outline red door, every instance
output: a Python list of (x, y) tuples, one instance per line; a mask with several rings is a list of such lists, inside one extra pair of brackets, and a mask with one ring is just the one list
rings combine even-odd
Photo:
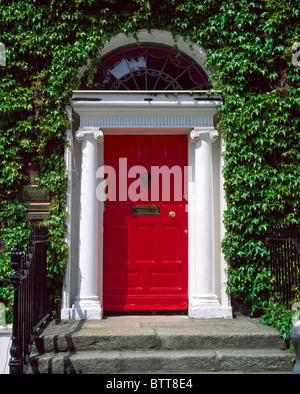
[(104, 310), (185, 310), (188, 305), (188, 241), (187, 202), (184, 196), (184, 168), (187, 164), (187, 137), (183, 135), (164, 136), (160, 135), (128, 135), (118, 136), (106, 135), (104, 149), (105, 165), (115, 168), (116, 177), (110, 177), (106, 191), (109, 197), (105, 203), (104, 220), (104, 247), (103, 298)]

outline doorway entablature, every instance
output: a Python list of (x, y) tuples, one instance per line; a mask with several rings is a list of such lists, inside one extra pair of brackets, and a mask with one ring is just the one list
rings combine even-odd
[(168, 93), (164, 92), (118, 91), (114, 92), (92, 91), (73, 91), (72, 109), (80, 116), (80, 127), (121, 128), (183, 128), (206, 127), (214, 127), (214, 118), (216, 114), (218, 106), (222, 105), (222, 97), (219, 95), (212, 98), (205, 95), (206, 92), (193, 93), (187, 92)]

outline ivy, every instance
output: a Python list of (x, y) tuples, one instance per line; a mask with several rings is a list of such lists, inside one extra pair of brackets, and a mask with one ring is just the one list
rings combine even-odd
[[(67, 181), (63, 158), (68, 121), (64, 105), (70, 101), (73, 89), (84, 88), (83, 81), (92, 81), (100, 58), (99, 51), (109, 39), (120, 33), (134, 36), (139, 29), (156, 29), (170, 31), (202, 46), (207, 54), (206, 68), (210, 70), (214, 83), (214, 88), (222, 90), (226, 103), (219, 109), (220, 121), (217, 127), (225, 142), (226, 151), (224, 172), (227, 207), (224, 217), (226, 232), (223, 242), (223, 250), (229, 265), (229, 288), (232, 296), (247, 305), (252, 315), (268, 305), (270, 288), (269, 255), (264, 241), (269, 224), (295, 222), (299, 221), (299, 140), (300, 68), (292, 64), (292, 44), (300, 40), (299, 5), (298, 0), (238, 0), (234, 1), (210, 0), (199, 1), (185, 0), (135, 0), (128, 2), (117, 0), (50, 0), (14, 1), (0, 0), (0, 41), (6, 46), (6, 67), (0, 66), (0, 232), (0, 277), (7, 277), (9, 270), (8, 252), (14, 240), (18, 239), (25, 242), (30, 226), (24, 215), (26, 211), (22, 199), (22, 187), (34, 177), (36, 184), (49, 186), (53, 200), (50, 219), (45, 222), (49, 229), (50, 245), (48, 256), (49, 280), (54, 293), (60, 293), (67, 260), (65, 209)], [(11, 299), (7, 289), (0, 289), (0, 299), (10, 306)], [(79, 79), (77, 71), (89, 61), (90, 67), (85, 78)]]

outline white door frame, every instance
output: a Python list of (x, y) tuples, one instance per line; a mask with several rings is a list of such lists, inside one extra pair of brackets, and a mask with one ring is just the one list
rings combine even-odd
[[(222, 189), (221, 161), (220, 154), (222, 144), (214, 127), (214, 118), (217, 106), (222, 104), (221, 97), (209, 98), (203, 96), (204, 92), (191, 92), (99, 91), (73, 91), (72, 105), (67, 108), (71, 119), (73, 110), (81, 120), (72, 126), (76, 131), (74, 140), (72, 131), (69, 132), (70, 145), (66, 150), (66, 161), (69, 172), (69, 191), (68, 195), (69, 231), (68, 241), (70, 250), (70, 255), (65, 282), (62, 313), (62, 319), (101, 319), (103, 315), (102, 290), (103, 243), (103, 203), (96, 200), (96, 170), (103, 162), (103, 146), (106, 134), (162, 134), (169, 134), (171, 139), (173, 134), (187, 134), (189, 140), (188, 147), (188, 164), (191, 169), (189, 176), (188, 204), (189, 210), (189, 257), (188, 261), (189, 279), (189, 300), (188, 315), (193, 318), (232, 318), (232, 311), (224, 284), (226, 264), (220, 249), (221, 238), (224, 230), (222, 224), (222, 211), (224, 204)], [(74, 181), (77, 175), (81, 187), (74, 191)], [(79, 226), (77, 242), (71, 236)], [(73, 207), (77, 198), (77, 212)], [(81, 169), (73, 163), (80, 162)], [(78, 263), (71, 262), (77, 258)], [(81, 196), (78, 202), (78, 192)]]
[[(195, 199), (189, 203), (189, 316), (194, 318), (211, 317), (232, 317), (229, 297), (226, 292), (226, 265), (220, 244), (225, 231), (222, 220), (225, 203), (223, 192), (222, 161), (222, 142), (214, 127), (214, 118), (216, 114), (216, 107), (221, 104), (221, 98), (209, 99), (201, 92), (161, 92), (137, 91), (132, 92), (112, 91), (74, 91), (71, 105), (66, 108), (71, 126), (67, 136), (69, 144), (65, 151), (66, 166), (69, 176), (68, 185), (67, 208), (69, 215), (67, 220), (68, 230), (67, 240), (69, 247), (69, 256), (63, 294), (62, 319), (101, 318), (103, 313), (102, 304), (102, 278), (103, 220), (103, 207), (95, 198), (96, 182), (95, 169), (103, 163), (103, 146), (106, 134), (157, 134), (164, 130), (164, 134), (185, 134), (189, 135), (188, 152), (188, 164), (192, 170), (189, 176), (189, 197), (194, 195)], [(150, 31), (140, 30), (134, 38), (120, 34), (109, 41), (99, 52), (102, 56), (120, 47), (138, 42), (159, 43), (177, 48), (191, 57), (205, 70), (205, 53), (201, 47), (179, 36), (175, 38), (170, 32), (155, 30)], [(88, 64), (78, 71), (79, 78), (89, 66)]]

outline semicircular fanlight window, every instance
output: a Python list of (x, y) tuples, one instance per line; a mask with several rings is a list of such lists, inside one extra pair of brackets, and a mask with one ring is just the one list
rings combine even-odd
[(191, 58), (179, 51), (170, 47), (162, 45), (146, 44), (141, 45), (130, 45), (109, 53), (103, 57), (94, 79), (92, 88), (98, 90), (206, 90), (210, 88), (210, 84), (207, 75), (201, 67)]

